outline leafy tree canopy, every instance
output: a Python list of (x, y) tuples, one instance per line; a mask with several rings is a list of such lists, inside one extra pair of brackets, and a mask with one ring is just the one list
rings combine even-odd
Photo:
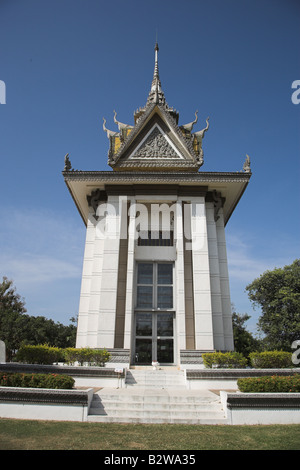
[(62, 348), (75, 346), (76, 330), (76, 326), (73, 324), (66, 326), (60, 323), (56, 323), (52, 320), (41, 316), (31, 316), (26, 314), (25, 302), (16, 291), (12, 281), (3, 276), (3, 280), (0, 284), (0, 339), (5, 342), (8, 360), (12, 359), (15, 352), (20, 348), (21, 344), (29, 344), (33, 345), (44, 344)]
[(245, 324), (251, 317), (247, 314), (243, 314), (243, 315), (236, 313), (233, 306), (232, 317), (233, 326), (234, 346), (234, 351), (241, 353), (247, 358), (251, 352), (260, 350), (262, 346), (260, 340), (256, 339), (246, 328)]
[(271, 271), (267, 271), (246, 287), (250, 301), (252, 302), (254, 307), (259, 306), (262, 312), (258, 322), (258, 327), (265, 335), (264, 341), (266, 349), (274, 349), (290, 351), (293, 341), (300, 340), (300, 260), (296, 259), (293, 263), (282, 268), (277, 268)]

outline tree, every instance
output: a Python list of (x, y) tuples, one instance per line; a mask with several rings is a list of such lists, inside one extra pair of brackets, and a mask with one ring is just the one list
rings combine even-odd
[(3, 280), (0, 284), (0, 339), (6, 343), (7, 361), (11, 361), (16, 351), (20, 348), (21, 344), (29, 344), (33, 345), (42, 344), (46, 344), (57, 347), (75, 347), (76, 326), (72, 325), (66, 326), (60, 323), (56, 323), (52, 320), (41, 316), (31, 316), (26, 314), (25, 301), (16, 293), (16, 289), (13, 285), (13, 281), (9, 280), (3, 276)]
[(0, 338), (5, 342), (8, 359), (11, 359), (13, 351), (17, 349), (19, 344), (18, 338), (24, 327), (24, 318), (23, 316), (26, 311), (24, 300), (16, 293), (16, 289), (13, 285), (13, 281), (7, 279), (7, 277), (3, 277), (3, 281), (0, 285)]
[(241, 353), (246, 357), (249, 357), (250, 352), (257, 351), (261, 350), (261, 343), (259, 339), (254, 338), (252, 334), (246, 329), (245, 324), (251, 317), (247, 314), (242, 315), (235, 312), (233, 307), (232, 318), (233, 325), (234, 347), (235, 351)]
[(19, 314), (22, 314), (26, 312), (25, 303), (23, 299), (21, 299), (20, 295), (16, 293), (16, 289), (13, 285), (13, 281), (8, 279), (7, 277), (3, 277), (3, 281), (0, 284), (0, 323), (1, 321), (1, 315), (5, 312), (15, 312)]
[(258, 324), (259, 329), (265, 334), (264, 342), (267, 349), (282, 349), (290, 352), (293, 341), (300, 340), (300, 260), (296, 259), (293, 263), (282, 268), (276, 268), (271, 271), (267, 271), (246, 287), (250, 301), (252, 302), (254, 307), (260, 306), (262, 313), (259, 319)]

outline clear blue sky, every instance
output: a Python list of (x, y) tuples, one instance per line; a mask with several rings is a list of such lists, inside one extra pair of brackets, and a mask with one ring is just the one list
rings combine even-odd
[(204, 171), (241, 171), (246, 154), (250, 155), (253, 175), (246, 191), (226, 228), (232, 302), (240, 313), (249, 313), (252, 317), (247, 327), (253, 331), (259, 312), (253, 310), (244, 289), (247, 284), (266, 270), (289, 264), (300, 255), (299, 196), (300, 106), (292, 103), (292, 81), (300, 79), (299, 45), (300, 41), (300, 2), (296, 0), (143, 0), (113, 1), (95, 0), (0, 0), (0, 79), (6, 84), (6, 104), (0, 104), (0, 278), (5, 275), (14, 280), (17, 291), (25, 298), (28, 314), (45, 316), (66, 324), (78, 311), (85, 232), (85, 228), (61, 176), (65, 154), (69, 153), (73, 167), (82, 170), (107, 170), (108, 139), (102, 130), (102, 116), (107, 118), (107, 127), (114, 128), (113, 109), (117, 109), (119, 121), (133, 124), (133, 111), (145, 104), (152, 80), (156, 31), (158, 35), (160, 77), (168, 104), (180, 112), (180, 125), (193, 120), (195, 109), (199, 110), (197, 130), (205, 126), (205, 118), (210, 115), (210, 128), (204, 139)]

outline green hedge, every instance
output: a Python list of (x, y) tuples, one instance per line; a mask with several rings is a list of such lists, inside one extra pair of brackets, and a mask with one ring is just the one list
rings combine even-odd
[(1, 372), (0, 370), (0, 386), (35, 388), (60, 389), (72, 389), (74, 385), (75, 381), (72, 377), (64, 375), (58, 374), (25, 373), (15, 373)]
[(228, 352), (224, 353), (220, 352), (216, 352), (212, 353), (206, 353), (202, 354), (202, 356), (205, 367), (210, 368), (214, 366), (220, 368), (245, 368), (247, 365), (247, 360), (241, 353), (235, 352)]
[(275, 351), (254, 352), (250, 353), (249, 356), (251, 363), (252, 367), (257, 368), (290, 368), (294, 367), (292, 360), (292, 353), (283, 351), (279, 351), (273, 350)]
[(68, 348), (64, 350), (64, 354), (65, 362), (70, 364), (72, 363), (79, 362), (82, 366), (84, 362), (85, 363), (89, 363), (98, 366), (102, 366), (110, 359), (110, 354), (104, 349), (80, 348)]
[(98, 366), (102, 366), (110, 359), (110, 354), (104, 349), (78, 348), (60, 348), (50, 347), (46, 345), (23, 345), (18, 351), (16, 355), (16, 361), (19, 362), (31, 364), (39, 364), (50, 365), (54, 363), (61, 362), (71, 364), (78, 362), (82, 365), (86, 362)]
[(300, 392), (300, 374), (289, 376), (265, 376), (261, 377), (241, 378), (237, 380), (237, 384), (240, 391), (246, 393), (293, 393)]
[(60, 348), (50, 347), (46, 345), (22, 345), (16, 355), (16, 361), (25, 363), (34, 364), (42, 364), (47, 365), (59, 362), (64, 362), (64, 357), (63, 350)]

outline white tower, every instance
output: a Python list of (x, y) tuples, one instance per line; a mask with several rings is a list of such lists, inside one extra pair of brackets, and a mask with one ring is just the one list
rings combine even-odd
[(133, 364), (150, 365), (152, 361), (184, 367), (200, 364), (202, 352), (218, 350), (233, 350), (233, 336), (225, 235), (225, 227), (247, 185), (251, 175), (249, 157), (246, 161), (242, 172), (208, 172), (198, 171), (204, 162), (202, 142), (209, 125), (208, 117), (204, 129), (193, 132), (198, 120), (197, 110), (193, 122), (178, 126), (179, 115), (176, 110), (168, 106), (160, 82), (158, 66), (158, 46), (156, 43), (154, 74), (146, 105), (134, 112), (134, 125), (120, 123), (114, 111), (114, 121), (119, 128), (114, 131), (107, 130), (105, 118), (103, 127), (109, 139), (108, 163), (114, 171), (73, 171), (67, 155), (63, 176), (80, 214), (87, 227), (77, 334), (77, 347), (108, 348), (117, 362), (124, 361)]

